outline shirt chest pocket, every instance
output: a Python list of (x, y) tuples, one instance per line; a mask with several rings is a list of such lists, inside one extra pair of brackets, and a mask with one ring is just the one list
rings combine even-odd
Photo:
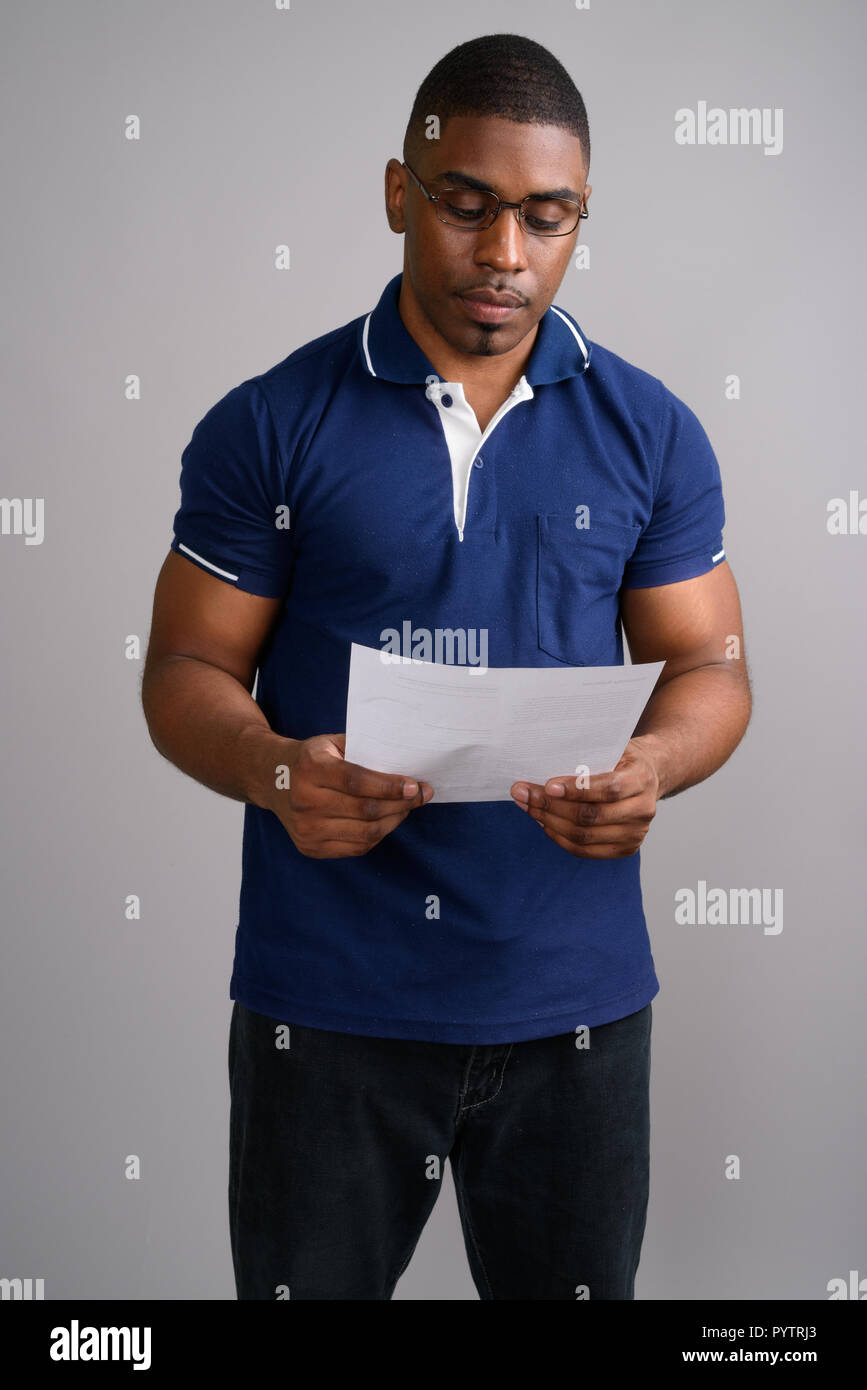
[(559, 660), (570, 665), (600, 665), (616, 663), (619, 598), (624, 569), (637, 544), (641, 527), (591, 519), (588, 528), (577, 529), (574, 515), (567, 514), (537, 515), (538, 537), (537, 614), (539, 647)]

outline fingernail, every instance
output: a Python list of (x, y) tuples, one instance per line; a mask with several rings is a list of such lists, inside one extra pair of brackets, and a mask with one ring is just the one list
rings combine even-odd
[(529, 801), (529, 791), (525, 788), (519, 788), (511, 793), (513, 798), (519, 802), (526, 803)]
[(406, 798), (414, 798), (418, 793), (418, 784), (414, 781), (409, 780), (404, 782), (403, 787), (403, 796)]
[(553, 782), (547, 789), (550, 795), (559, 796), (565, 795), (565, 785), (559, 782)]

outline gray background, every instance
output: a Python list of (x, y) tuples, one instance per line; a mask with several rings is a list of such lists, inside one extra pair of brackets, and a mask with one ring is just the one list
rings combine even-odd
[[(856, 3), (601, 3), (578, 12), (571, 3), (327, 3), (137, 2), (4, 6), (2, 44), (4, 338), (3, 493), (46, 499), (44, 544), (2, 535), (5, 764), (1, 1277), (44, 1277), (47, 1298), (234, 1299), (226, 1205), (228, 1127), (227, 1032), (243, 809), (178, 773), (150, 745), (138, 698), (155, 577), (171, 540), (181, 452), (199, 418), (227, 389), (373, 306), (403, 254), (383, 215), (383, 166), (399, 149), (414, 92), (427, 71), (452, 45), (484, 33), (512, 31), (545, 43), (568, 68), (586, 100), (592, 129), (590, 271), (568, 270), (557, 298), (590, 337), (658, 376), (697, 412), (719, 455), (727, 504), (726, 550), (741, 591), (756, 713), (743, 745), (713, 779), (661, 805), (642, 854), (645, 903), (662, 991), (654, 1003), (651, 1203), (636, 1296), (645, 1299), (825, 1299), (828, 1279), (867, 1269), (864, 1186), (864, 537), (827, 534), (827, 500), (864, 486), (863, 403), (863, 7)], [(450, 1177), (396, 1298), (473, 1300)], [(673, 112), (698, 104), (784, 108), (784, 151), (774, 158), (755, 146), (677, 146)], [(676, 926), (673, 893), (704, 878), (710, 886), (783, 888), (785, 928)], [(345, 200), (339, 223), (298, 224), (294, 196), (339, 187)], [(291, 245), (291, 271), (274, 270), (274, 246)], [(124, 400), (126, 374), (141, 375), (142, 400)], [(141, 1155), (142, 1180), (124, 1178), (125, 1155)], [(741, 400), (724, 399), (725, 374), (741, 376)], [(128, 113), (142, 117), (141, 141), (123, 138)], [(141, 921), (124, 919), (128, 893), (141, 895)], [(725, 1180), (726, 1155), (741, 1157), (741, 1180)], [(141, 638), (142, 657), (124, 656), (129, 634)]]

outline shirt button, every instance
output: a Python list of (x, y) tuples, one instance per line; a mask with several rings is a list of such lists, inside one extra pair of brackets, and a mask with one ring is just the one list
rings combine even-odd
[(481, 457), (477, 457), (474, 461), (474, 466), (477, 468), (482, 468), (484, 465), (484, 461)]
[(442, 405), (449, 407), (453, 404), (453, 398), (447, 393), (440, 396), (440, 400)]

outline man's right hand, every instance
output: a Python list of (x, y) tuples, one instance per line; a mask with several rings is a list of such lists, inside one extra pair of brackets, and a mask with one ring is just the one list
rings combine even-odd
[(295, 743), (285, 760), (289, 768), (289, 789), (275, 787), (268, 806), (277, 815), (299, 852), (310, 858), (336, 858), (362, 856), (399, 825), (412, 810), (428, 802), (434, 794), (431, 785), (399, 775), (378, 772), (345, 761), (345, 734), (318, 735)]

